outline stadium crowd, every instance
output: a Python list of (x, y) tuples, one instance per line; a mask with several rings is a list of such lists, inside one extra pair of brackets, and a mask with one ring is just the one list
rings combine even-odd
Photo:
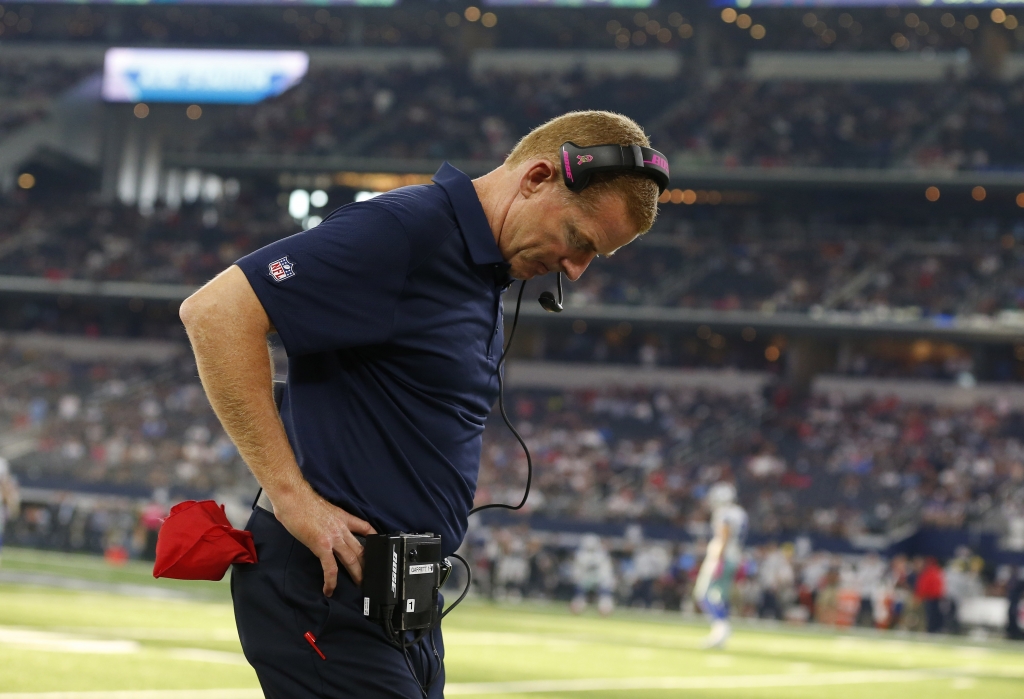
[(553, 116), (574, 109), (607, 109), (624, 113), (648, 125), (659, 148), (687, 164), (732, 166), (927, 167), (946, 169), (1016, 169), (1024, 152), (1024, 142), (1012, 125), (1020, 120), (1024, 102), (1024, 81), (1006, 82), (952, 77), (940, 87), (930, 84), (893, 85), (750, 80), (741, 70), (719, 71), (714, 80), (690, 71), (682, 79), (654, 79), (641, 76), (599, 77), (582, 72), (571, 74), (472, 73), (452, 66), (430, 71), (393, 70), (386, 73), (336, 70), (314, 70), (300, 86), (275, 99), (251, 107), (212, 109), (205, 130), (177, 139), (173, 147), (186, 151), (359, 156), (370, 157), (501, 160), (522, 133)]
[[(834, 311), (898, 313), (912, 319), (1020, 311), (1024, 306), (1024, 223), (982, 219), (901, 226), (880, 221), (849, 223), (815, 216), (775, 218), (768, 214), (721, 208), (695, 215), (688, 210), (666, 205), (652, 233), (609, 259), (596, 261), (580, 281), (566, 287), (568, 305), (618, 304), (737, 310), (812, 312)], [(200, 285), (244, 254), (268, 242), (298, 232), (301, 227), (273, 197), (240, 193), (237, 180), (218, 181), (215, 193), (203, 202), (197, 187), (196, 203), (175, 209), (161, 207), (146, 217), (133, 207), (100, 204), (81, 194), (70, 198), (24, 198), (0, 209), (0, 259), (25, 276)], [(334, 198), (318, 212), (325, 214), (341, 202)], [(331, 197), (352, 196), (340, 190), (333, 190)]]
[[(908, 523), (955, 529), (970, 527), (1006, 535), (1024, 524), (1024, 415), (1001, 404), (955, 409), (905, 403), (893, 397), (850, 400), (820, 395), (793, 401), (786, 390), (768, 387), (763, 395), (729, 395), (698, 390), (600, 389), (585, 391), (511, 390), (507, 406), (531, 448), (537, 473), (527, 510), (545, 518), (570, 521), (663, 523), (685, 530), (701, 515), (699, 505), (709, 485), (726, 477), (736, 481), (755, 536), (776, 536), (809, 533), (846, 539), (865, 534), (884, 534)], [(252, 486), (251, 479), (205, 400), (190, 358), (153, 364), (126, 359), (77, 360), (8, 346), (2, 358), (5, 381), (0, 394), (0, 431), (30, 445), (11, 464), (24, 485), (45, 488), (99, 490), (144, 497), (159, 488), (180, 495), (214, 493)], [(486, 429), (477, 496), (479, 502), (518, 502), (526, 479), (526, 463), (520, 448), (498, 419)]]
[(538, 124), (572, 109), (605, 109), (637, 116), (638, 110), (651, 117), (681, 95), (682, 83), (634, 76), (593, 79), (581, 73), (571, 74), (523, 75), (494, 73), (473, 77), (463, 69), (449, 67), (431, 70), (394, 69), (385, 72), (350, 70), (315, 70), (299, 86), (276, 99), (248, 107), (224, 108), (210, 114), (213, 125), (195, 143), (180, 142), (181, 146), (199, 151), (286, 154), (327, 154), (399, 158), (502, 160), (521, 135)]
[[(0, 37), (44, 41), (88, 41), (102, 37), (110, 41), (135, 43), (172, 42), (176, 45), (271, 45), (282, 42), (310, 46), (439, 46), (562, 47), (648, 51), (666, 48), (727, 63), (751, 49), (821, 51), (952, 50), (986, 43), (987, 12), (975, 7), (828, 7), (756, 8), (725, 15), (718, 6), (663, 4), (648, 8), (579, 8), (507, 7), (445, 9), (433, 6), (367, 7), (235, 7), (224, 5), (207, 7), (31, 6), (12, 7)], [(1024, 44), (1024, 32), (1012, 10), (999, 23), (1010, 48)]]
[(12, 464), (23, 485), (47, 488), (97, 490), (132, 495), (148, 495), (158, 489), (187, 493), (209, 494), (248, 478), (247, 471), (218, 422), (203, 393), (191, 358), (154, 363), (121, 358), (98, 360), (73, 359), (35, 350), (6, 347), (0, 357), (0, 370), (6, 378), (0, 388), (0, 433), (28, 441), (32, 445)]
[[(606, 109), (624, 113), (648, 125), (655, 143), (678, 163), (693, 166), (744, 166), (912, 167), (948, 169), (1016, 169), (1024, 154), (1024, 140), (1013, 126), (1024, 117), (1024, 80), (1002, 81), (975, 75), (954, 77), (939, 86), (929, 83), (902, 85), (832, 82), (758, 81), (747, 78), (743, 69), (687, 70), (682, 77), (667, 79), (638, 76), (601, 76), (586, 72), (535, 74), (473, 71), (463, 62), (439, 68), (375, 70), (315, 68), (299, 85), (279, 97), (249, 106), (207, 105), (200, 121), (166, 139), (165, 148), (178, 153), (309, 155), (499, 161), (522, 134), (547, 119), (573, 109)], [(4, 60), (0, 65), (0, 137), (46, 114), (51, 100), (99, 67), (45, 65)]]
[[(1001, 405), (956, 410), (903, 403), (894, 397), (851, 400), (819, 395), (790, 404), (779, 390), (769, 403), (759, 396), (730, 397), (693, 391), (597, 391), (540, 393), (518, 392), (510, 403), (538, 465), (529, 510), (548, 517), (600, 521), (659, 521), (685, 528), (692, 524), (708, 486), (723, 478), (735, 479), (751, 518), (751, 532), (765, 536), (809, 532), (846, 539), (869, 533), (884, 534), (908, 523), (956, 529), (968, 526), (1006, 534), (1024, 525), (1024, 416)], [(525, 461), (517, 444), (500, 429), (487, 431), (478, 494), (479, 502), (515, 502), (525, 482)]]
[(87, 76), (95, 72), (95, 67), (70, 66), (54, 60), (41, 65), (4, 58), (0, 53), (0, 143), (10, 134), (26, 126), (39, 121), (49, 114), (53, 100)]

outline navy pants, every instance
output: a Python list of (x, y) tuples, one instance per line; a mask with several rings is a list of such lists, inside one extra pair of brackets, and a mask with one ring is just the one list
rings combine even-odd
[[(382, 629), (362, 616), (362, 593), (342, 567), (339, 572), (337, 586), (330, 599), (323, 594), (323, 572), (320, 562), (307, 547), (295, 540), (270, 512), (256, 507), (247, 525), (256, 545), (258, 563), (233, 565), (231, 588), (237, 627), (244, 654), (255, 670), (267, 699), (423, 699), (402, 651), (388, 643)], [(408, 651), (412, 669), (422, 685), (440, 672), (429, 691), (429, 699), (442, 699), (445, 678), (427, 638)], [(322, 660), (303, 635), (311, 631), (326, 659)], [(444, 658), (440, 627), (433, 632), (438, 657)]]

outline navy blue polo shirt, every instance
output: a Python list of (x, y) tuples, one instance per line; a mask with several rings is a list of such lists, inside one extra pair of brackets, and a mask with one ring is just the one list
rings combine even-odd
[(237, 261), (285, 345), (289, 368), (281, 418), (303, 474), (316, 491), (331, 502), (370, 522), (378, 532), (432, 532), (441, 536), (445, 554), (453, 552), (462, 542), (477, 483), (483, 427), (498, 394), (497, 367), (503, 343), (501, 295), (511, 279), (470, 178), (445, 162), (428, 185), (405, 187), (335, 211), (318, 226), (269, 245)]

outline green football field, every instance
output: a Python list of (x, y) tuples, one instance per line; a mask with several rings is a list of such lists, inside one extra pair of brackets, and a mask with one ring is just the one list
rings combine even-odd
[[(573, 618), (562, 605), (494, 605), (469, 601), (444, 621), (448, 677), (446, 696), (572, 699), (585, 697), (654, 699), (663, 697), (885, 699), (964, 697), (1019, 699), (1024, 697), (1024, 647), (999, 642), (973, 643), (963, 639), (916, 640), (902, 637), (807, 629), (739, 627), (726, 651), (702, 651), (698, 647), (707, 627), (671, 616), (622, 611), (605, 620), (592, 613)], [(94, 558), (6, 550), (0, 568), (0, 699), (256, 699), (261, 697), (255, 676), (242, 657), (234, 628), (226, 584), (153, 581), (146, 566), (133, 564), (115, 570)]]

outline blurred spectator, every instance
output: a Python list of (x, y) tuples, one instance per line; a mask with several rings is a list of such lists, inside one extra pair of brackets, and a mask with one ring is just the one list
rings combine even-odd
[(924, 607), (926, 619), (926, 629), (928, 633), (937, 633), (943, 629), (945, 620), (942, 607), (942, 602), (945, 595), (945, 583), (942, 569), (933, 557), (927, 557), (917, 579), (915, 594), (922, 603)]
[(788, 598), (789, 591), (794, 590), (795, 576), (790, 562), (791, 550), (772, 543), (765, 554), (759, 570), (759, 581), (761, 585), (761, 602), (758, 609), (758, 617), (780, 620), (784, 619), (784, 610), (793, 601)]
[(1014, 640), (1024, 640), (1024, 567), (1015, 567), (1007, 585), (1008, 612), (1007, 629), (1007, 638)]

